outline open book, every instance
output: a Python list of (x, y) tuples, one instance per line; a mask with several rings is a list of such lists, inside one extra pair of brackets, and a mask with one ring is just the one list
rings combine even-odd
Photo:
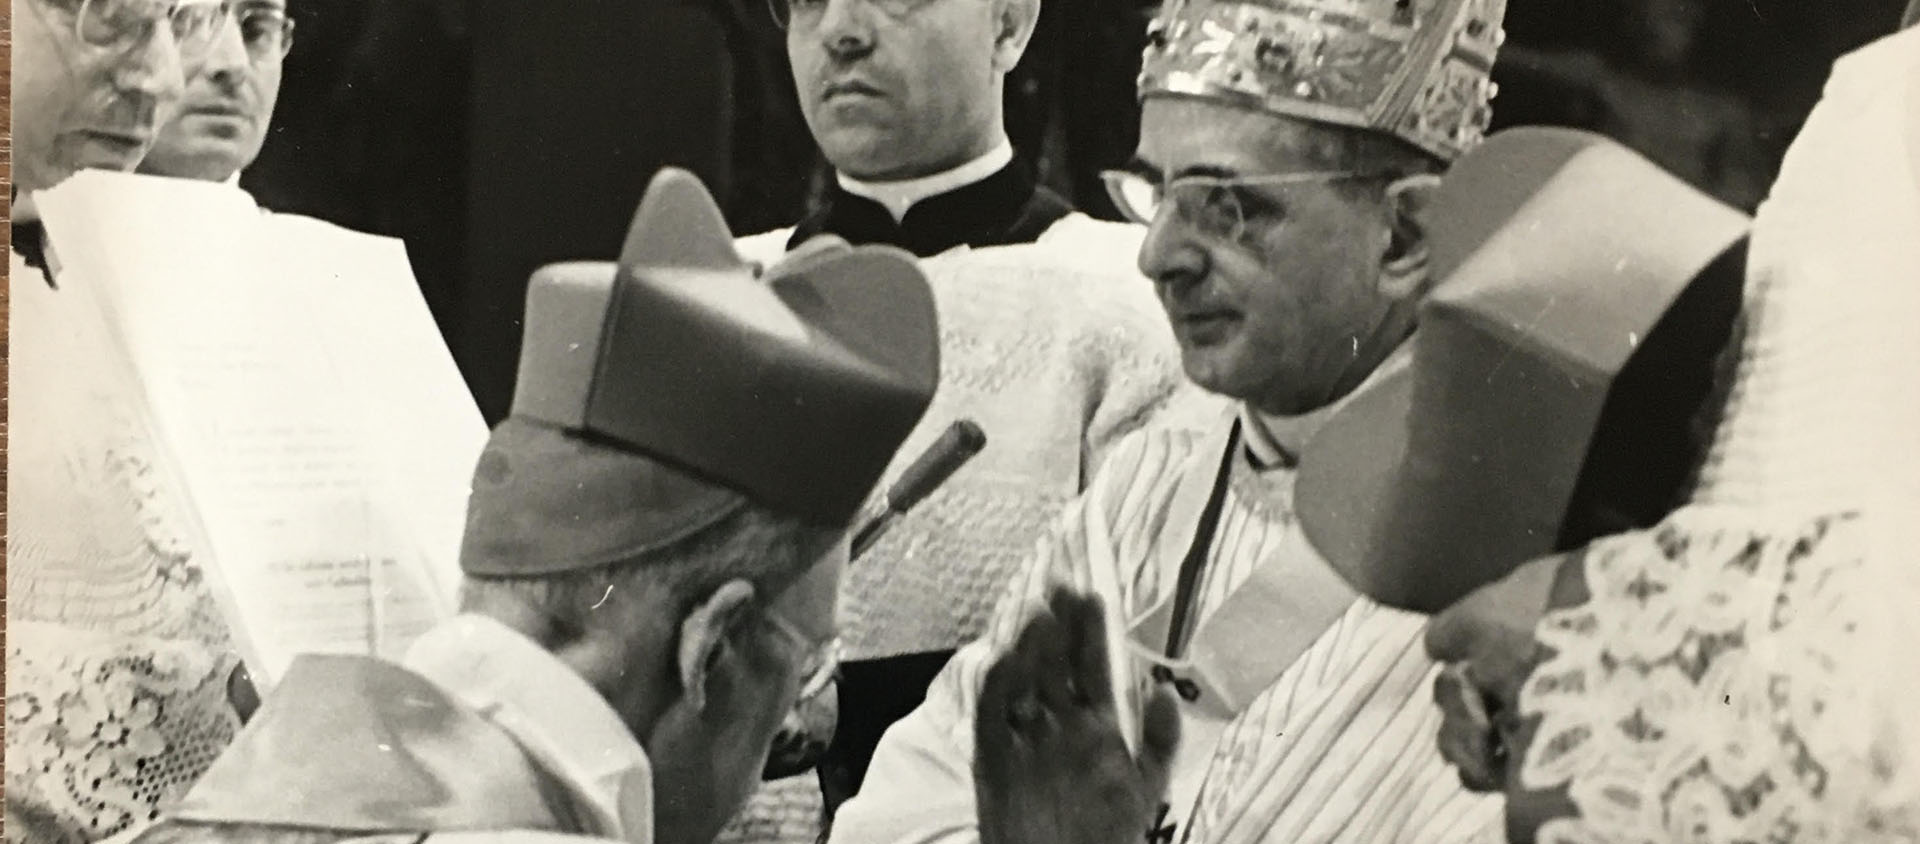
[(123, 365), (119, 391), (149, 422), (166, 478), (191, 508), (190, 539), (256, 683), (269, 687), (298, 652), (357, 653), (397, 658), (420, 633), (453, 610), (467, 490), (487, 430), (418, 291), (402, 244), (302, 217), (265, 213), (233, 186), (88, 170), (37, 196), (62, 293), (87, 301)]

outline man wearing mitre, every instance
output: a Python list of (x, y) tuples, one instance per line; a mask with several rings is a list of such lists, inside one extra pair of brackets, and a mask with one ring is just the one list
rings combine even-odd
[[(1465, 792), (1426, 742), (1439, 722), (1426, 705), (1433, 665), (1421, 650), (1422, 618), (1364, 600), (1308, 546), (1297, 525), (1293, 486), (1305, 442), (1359, 385), (1403, 366), (1416, 310), (1432, 285), (1424, 211), (1447, 164), (1477, 143), (1487, 123), (1504, 4), (1495, 0), (1170, 0), (1154, 19), (1143, 64), (1141, 141), (1132, 166), (1107, 178), (1118, 203), (1148, 230), (1137, 258), (1170, 320), (1189, 379), (1237, 405), (1203, 433), (1153, 429), (1125, 439), (1044, 540), (998, 610), (987, 635), (955, 655), (918, 709), (883, 738), (861, 793), (839, 811), (835, 842), (1137, 840), (1151, 826), (1161, 838), (1215, 841), (1453, 841), (1497, 825), (1499, 804)], [(1101, 598), (1106, 638), (1119, 734), (1149, 763), (1166, 757), (1165, 799), (1147, 771), (1096, 799), (1049, 799), (1041, 757), (1003, 751), (1030, 746), (1019, 732), (1029, 725), (1059, 726), (1038, 703), (1057, 700), (1058, 683), (1023, 690), (1024, 679), (1073, 677), (1058, 635), (1083, 603), (1043, 611), (1032, 605), (1058, 583)], [(1090, 782), (1107, 768), (1090, 764), (1075, 772)], [(1066, 682), (1068, 702), (1091, 693)], [(995, 734), (976, 736), (976, 718)]]
[(537, 841), (572, 835), (610, 841), (706, 844), (757, 782), (776, 726), (805, 687), (832, 670), (839, 584), (849, 524), (887, 461), (923, 413), (939, 375), (933, 301), (910, 256), (880, 247), (816, 255), (765, 283), (733, 253), (720, 213), (691, 175), (669, 170), (649, 190), (619, 264), (569, 264), (542, 269), (529, 286), (527, 334), (512, 414), (493, 431), (476, 468), (460, 562), (465, 576), (461, 612), (423, 635), (399, 663), (358, 656), (299, 657), (240, 736), (181, 803), (138, 841)]

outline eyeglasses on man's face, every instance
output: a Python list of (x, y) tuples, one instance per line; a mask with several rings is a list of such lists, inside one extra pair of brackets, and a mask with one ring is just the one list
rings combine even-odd
[[(783, 30), (794, 29), (805, 31), (815, 28), (824, 16), (830, 0), (767, 0), (768, 7), (777, 26)], [(896, 20), (905, 19), (920, 9), (931, 4), (937, 0), (836, 0), (843, 3), (860, 3), (877, 9)]]
[(205, 58), (230, 13), (230, 6), (223, 0), (43, 0), (49, 6), (72, 16), (74, 37), (81, 43), (117, 53), (133, 51), (147, 45), (165, 29), (166, 36), (171, 38), (183, 64), (191, 64)]
[(808, 701), (821, 693), (833, 682), (840, 665), (840, 641), (837, 636), (821, 642), (803, 632), (790, 621), (772, 610), (763, 615), (770, 626), (785, 639), (793, 650), (801, 655), (799, 676), (802, 677), (796, 702)]
[(1284, 214), (1277, 198), (1261, 194), (1257, 189), (1365, 178), (1375, 175), (1357, 171), (1314, 171), (1226, 178), (1200, 175), (1183, 176), (1164, 183), (1137, 171), (1111, 170), (1102, 173), (1109, 195), (1122, 215), (1132, 222), (1151, 226), (1165, 208), (1171, 208), (1176, 217), (1205, 237), (1238, 242), (1247, 236), (1250, 224), (1257, 220), (1279, 220)]
[(235, 14), (243, 42), (250, 55), (256, 58), (272, 57), (281, 58), (287, 54), (292, 45), (294, 22), (287, 14), (285, 8), (268, 4), (255, 4), (241, 7)]

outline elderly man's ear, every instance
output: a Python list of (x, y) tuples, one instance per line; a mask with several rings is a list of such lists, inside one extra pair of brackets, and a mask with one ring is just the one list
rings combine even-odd
[(1039, 0), (998, 0), (994, 5), (995, 15), (995, 34), (993, 58), (993, 69), (1003, 74), (1010, 72), (1018, 65), (1034, 34), (1041, 8)]
[(1421, 293), (1426, 286), (1436, 280), (1429, 278), (1428, 213), (1440, 183), (1440, 177), (1432, 174), (1420, 174), (1397, 179), (1386, 188), (1386, 211), (1391, 217), (1383, 258), (1381, 278), (1384, 292), (1395, 298), (1408, 298)]
[(688, 703), (696, 711), (704, 711), (708, 703), (709, 680), (723, 668), (722, 660), (739, 657), (732, 652), (731, 632), (736, 629), (755, 598), (755, 589), (748, 581), (737, 579), (724, 583), (692, 610), (681, 622), (677, 660), (678, 675)]

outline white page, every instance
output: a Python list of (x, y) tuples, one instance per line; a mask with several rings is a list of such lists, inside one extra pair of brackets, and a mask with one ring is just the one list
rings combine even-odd
[(402, 250), (372, 246), (389, 242), (317, 224), (303, 228), (262, 213), (236, 187), (88, 171), (37, 197), (68, 293), (92, 297), (133, 367), (130, 401), (145, 402), (170, 471), (189, 499), (197, 522), (196, 549), (253, 674), (269, 686), (297, 652), (359, 653), (395, 657), (428, 626), (451, 612), (458, 538), (458, 515), (485, 430), (418, 295)]
[(366, 438), (385, 470), (377, 474), (391, 500), (407, 502), (411, 531), (428, 557), (429, 574), (449, 605), (454, 601), (460, 577), (457, 557), (473, 470), (489, 432), (411, 274), (404, 244), (394, 239), (364, 235), (309, 218), (267, 214), (268, 240), (291, 254), (327, 255), (327, 262), (291, 268), (302, 285), (316, 294), (308, 297), (317, 323), (327, 326), (330, 353), (339, 369), (354, 373), (377, 372), (382, 377), (357, 379), (362, 427), (379, 434)]

